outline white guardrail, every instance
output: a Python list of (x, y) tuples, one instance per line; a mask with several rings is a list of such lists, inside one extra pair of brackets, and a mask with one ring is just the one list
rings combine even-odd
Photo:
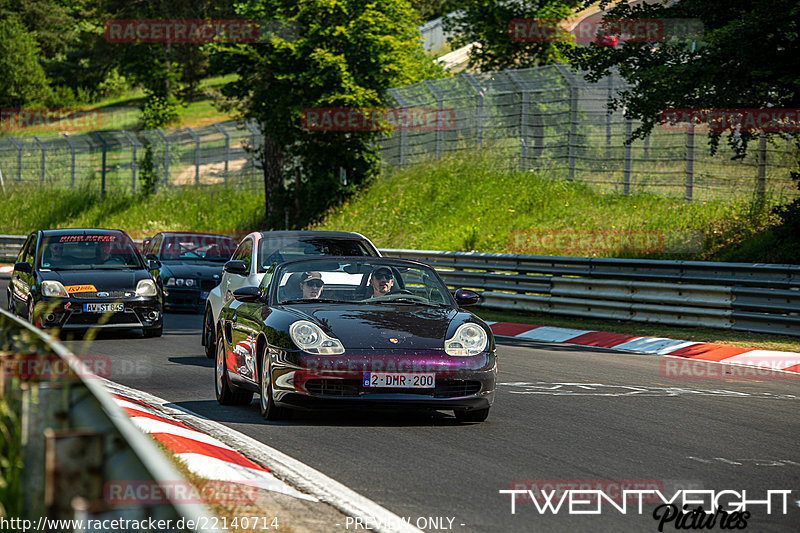
[[(18, 470), (22, 500), (5, 511), (15, 513), (4, 520), (14, 519), (20, 530), (64, 530), (82, 532), (116, 529), (140, 530), (189, 531), (217, 531), (213, 518), (202, 504), (176, 500), (176, 485), (186, 483), (154, 443), (137, 428), (104, 388), (97, 376), (90, 373), (78, 357), (72, 354), (46, 334), (0, 309), (0, 401), (5, 401), (17, 420), (0, 417), (0, 424), (12, 423), (21, 428), (21, 443), (0, 442), (0, 449), (19, 450), (23, 467)], [(157, 500), (128, 498), (136, 503), (114, 501), (106, 495), (111, 486), (129, 488), (137, 495), (139, 487), (146, 489), (148, 494), (160, 494)], [(54, 520), (75, 520), (70, 527), (55, 527)], [(110, 527), (122, 520), (132, 527)]]
[[(626, 320), (685, 326), (699, 326), (800, 336), (800, 265), (783, 265), (656, 260), (564, 257), (387, 249), (380, 252), (385, 255), (417, 260), (434, 266), (449, 285), (475, 289), (484, 295), (480, 306), (496, 309), (550, 313), (569, 316)], [(0, 235), (0, 262), (13, 262), (25, 237)]]

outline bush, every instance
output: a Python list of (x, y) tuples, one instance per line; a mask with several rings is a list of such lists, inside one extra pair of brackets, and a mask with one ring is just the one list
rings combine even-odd
[(150, 95), (141, 108), (142, 118), (142, 128), (148, 130), (159, 129), (179, 121), (184, 107), (183, 101), (172, 95), (165, 97)]

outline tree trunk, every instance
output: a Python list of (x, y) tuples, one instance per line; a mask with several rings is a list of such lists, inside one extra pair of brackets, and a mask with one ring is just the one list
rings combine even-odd
[(265, 217), (268, 222), (272, 216), (278, 212), (275, 202), (275, 193), (279, 187), (282, 179), (283, 155), (280, 145), (269, 135), (265, 133), (261, 154), (261, 159), (264, 176), (265, 202)]

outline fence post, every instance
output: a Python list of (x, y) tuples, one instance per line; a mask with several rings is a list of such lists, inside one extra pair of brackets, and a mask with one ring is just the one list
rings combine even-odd
[(610, 107), (613, 95), (613, 74), (609, 73), (607, 77), (607, 86), (606, 119), (606, 161), (610, 159), (611, 142), (612, 132), (612, 119), (613, 115)]
[[(407, 132), (406, 128), (400, 128), (399, 133), (400, 133), (399, 160), (399, 166), (401, 167), (405, 166), (406, 161), (407, 141)], [(395, 100), (401, 107), (404, 106), (404, 102), (402, 98), (396, 90), (397, 89), (391, 88), (389, 92)]]
[(565, 66), (561, 64), (556, 64), (555, 67), (559, 72), (569, 88), (570, 102), (570, 126), (568, 142), (568, 175), (567, 179), (570, 181), (574, 180), (577, 138), (578, 100), (578, 89), (574, 81), (573, 76)]
[(631, 148), (632, 120), (626, 117), (625, 122), (625, 135), (624, 158), (623, 190), (624, 195), (629, 195), (630, 189), (631, 161)]
[(530, 95), (528, 91), (525, 91), (523, 83), (517, 78), (517, 73), (510, 70), (505, 71), (520, 93), (521, 99), (520, 134), (520, 170), (526, 169), (527, 155), (528, 122), (529, 106), (529, 101)]
[(437, 116), (436, 141), (436, 159), (440, 159), (442, 151), (443, 133), (440, 122), (441, 113), (443, 109), (443, 98), (442, 96), (430, 80), (424, 80), (425, 84), (434, 96), (437, 102), (438, 115)]
[(16, 141), (14, 137), (7, 137), (17, 148), (18, 152), (17, 163), (18, 177), (17, 181), (21, 183), (22, 167), (22, 148), (20, 144)]
[(75, 178), (76, 156), (75, 147), (71, 139), (67, 133), (61, 133), (67, 142), (70, 147), (71, 151), (71, 181), (70, 188), (74, 188)]
[(767, 140), (765, 132), (761, 131), (759, 135), (757, 165), (758, 163), (757, 172), (756, 195), (756, 200), (760, 203), (764, 201), (765, 194), (766, 168), (766, 148)]
[(253, 161), (252, 166), (251, 178), (254, 182), (257, 178), (256, 173), (256, 137), (258, 132), (250, 121), (246, 121), (245, 124), (247, 128), (251, 131), (252, 135), (252, 141), (253, 153), (252, 157)]
[(160, 136), (165, 145), (164, 152), (164, 183), (165, 187), (169, 187), (169, 143), (166, 137), (160, 129), (155, 129), (156, 133)]
[(135, 140), (126, 130), (122, 130), (122, 132), (126, 137), (131, 145), (132, 153), (131, 165), (132, 177), (132, 194), (135, 195), (136, 181), (136, 173), (137, 163), (136, 159), (137, 149), (137, 144)]
[(686, 159), (685, 182), (685, 199), (687, 202), (692, 200), (693, 194), (693, 181), (694, 141), (694, 123), (690, 120), (687, 127), (686, 146)]
[(229, 169), (230, 149), (230, 141), (229, 134), (222, 128), (220, 124), (214, 123), (215, 128), (224, 136), (225, 140), (225, 153), (224, 172), (223, 178), (226, 182)]
[(37, 143), (40, 147), (41, 151), (41, 166), (40, 183), (43, 184), (45, 177), (45, 154), (46, 150), (43, 144), (36, 135), (32, 137)]
[(194, 160), (196, 169), (195, 176), (195, 184), (199, 184), (200, 180), (199, 176), (200, 170), (199, 171), (200, 161), (200, 142), (199, 138), (193, 131), (190, 127), (185, 127), (186, 131), (188, 132), (195, 142), (195, 149)]
[(477, 96), (477, 107), (476, 112), (477, 116), (476, 133), (478, 145), (482, 146), (483, 128), (483, 121), (484, 103), (485, 97), (484, 92), (476, 82), (472, 78), (472, 76), (465, 72), (460, 75), (464, 78), (475, 92)]
[(649, 133), (645, 136), (644, 140), (644, 144), (643, 157), (645, 160), (649, 158), (649, 151), (650, 135)]
[(97, 132), (93, 132), (93, 135), (99, 139), (102, 145), (102, 157), (101, 180), (101, 196), (105, 197), (106, 185), (106, 177), (107, 155), (107, 144), (101, 135)]

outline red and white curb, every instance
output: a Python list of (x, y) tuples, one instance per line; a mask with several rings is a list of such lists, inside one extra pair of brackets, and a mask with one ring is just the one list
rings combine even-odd
[(114, 400), (128, 415), (138, 428), (158, 441), (184, 462), (191, 472), (209, 480), (238, 483), (280, 493), (297, 498), (312, 501), (318, 501), (318, 499), (300, 492), (274, 477), (268, 469), (262, 467), (220, 441), (194, 429), (180, 421), (166, 415), (144, 402), (119, 393), (111, 393)]
[(654, 355), (679, 357), (689, 359), (740, 365), (780, 371), (800, 373), (800, 353), (744, 348), (726, 345), (663, 338), (635, 336), (624, 334), (512, 323), (498, 322), (487, 322), (495, 335), (535, 341), (596, 347)]
[(0, 266), (0, 273), (12, 273), (14, 269), (14, 267), (12, 266)]

